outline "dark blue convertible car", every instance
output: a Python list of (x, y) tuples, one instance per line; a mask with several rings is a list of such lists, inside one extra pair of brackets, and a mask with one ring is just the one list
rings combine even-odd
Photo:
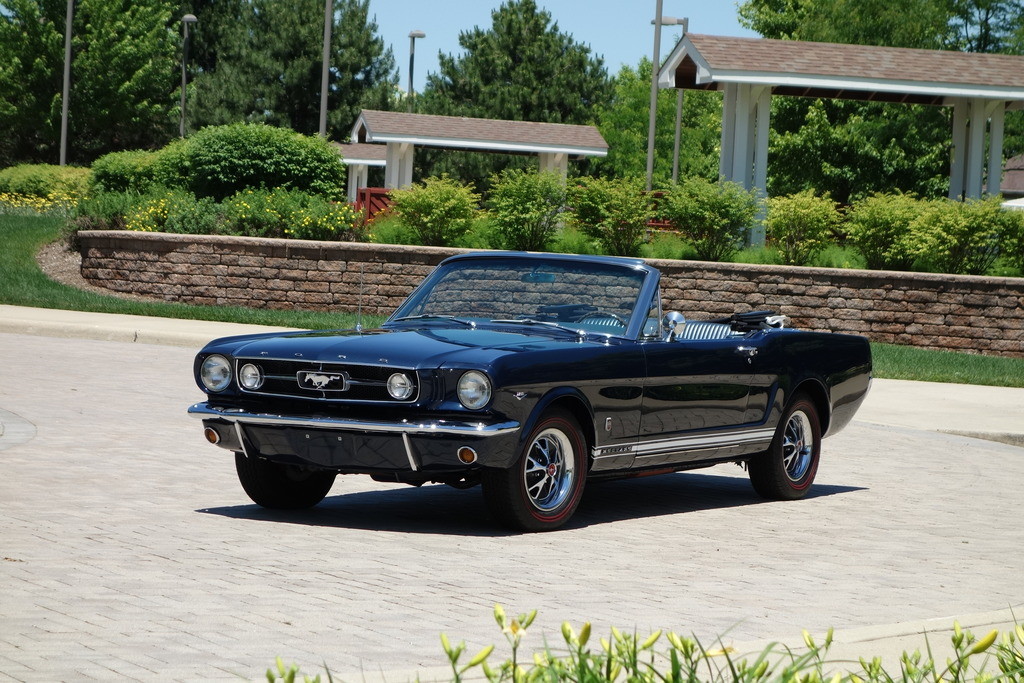
[(691, 320), (677, 312), (662, 313), (659, 271), (637, 259), (494, 252), (459, 255), (442, 262), (379, 329), (301, 332), (230, 337), (212, 341), (195, 357), (194, 376), (208, 398), (188, 411), (202, 420), (207, 440), (234, 453), (239, 481), (253, 501), (269, 508), (305, 508), (325, 498), (338, 474), (369, 474), (375, 479), (417, 485), (435, 481), (464, 489), (480, 483), (490, 512), (502, 524), (522, 530), (550, 530), (565, 524), (578, 506), (587, 479), (671, 472), (730, 462), (745, 464), (756, 492), (770, 499), (795, 499), (807, 493), (817, 470), (822, 438), (845, 427), (863, 400), (870, 386), (871, 360), (868, 342), (862, 337), (787, 329), (784, 317), (753, 311), (718, 320)]

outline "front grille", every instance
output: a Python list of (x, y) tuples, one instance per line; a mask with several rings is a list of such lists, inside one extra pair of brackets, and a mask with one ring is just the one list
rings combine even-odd
[[(416, 402), (419, 394), (419, 381), (415, 371), (387, 366), (383, 366), (259, 358), (236, 358), (236, 374), (243, 365), (250, 363), (257, 366), (265, 378), (261, 388), (254, 390), (241, 389), (246, 393), (251, 394), (345, 402), (383, 402), (395, 404)], [(387, 388), (387, 380), (394, 372), (403, 372), (412, 379), (415, 388), (411, 397), (403, 402), (390, 397)]]

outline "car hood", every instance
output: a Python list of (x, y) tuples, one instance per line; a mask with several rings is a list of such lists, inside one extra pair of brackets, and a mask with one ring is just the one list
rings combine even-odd
[[(485, 363), (503, 354), (550, 350), (572, 346), (597, 344), (596, 338), (588, 341), (558, 331), (532, 330), (521, 332), (497, 329), (430, 326), (412, 329), (398, 329), (313, 331), (254, 335), (218, 339), (207, 345), (203, 353), (222, 352), (236, 357), (289, 359), (378, 365), (383, 364), (409, 368), (420, 367), (437, 367), (447, 362)], [(608, 342), (602, 337), (600, 344)]]

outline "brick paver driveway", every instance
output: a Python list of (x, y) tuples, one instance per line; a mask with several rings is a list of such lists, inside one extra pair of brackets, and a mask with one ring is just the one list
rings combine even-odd
[(205, 443), (185, 407), (201, 397), (191, 380), (191, 351), (169, 347), (0, 334), (0, 651), (0, 678), (44, 680), (126, 677), (147, 680), (259, 677), (277, 654), (312, 671), (325, 660), (334, 672), (398, 670), (443, 665), (438, 633), (469, 641), (469, 650), (502, 640), (490, 616), (493, 603), (502, 602), (509, 611), (541, 610), (526, 645), (557, 641), (561, 620), (592, 620), (597, 634), (613, 625), (643, 633), (663, 626), (709, 639), (726, 631), (736, 640), (791, 636), (802, 628), (818, 631), (1006, 608), (1019, 602), (1024, 538), (1020, 515), (1024, 449), (979, 440), (857, 423), (827, 442), (817, 485), (809, 500), (767, 504), (754, 496), (741, 469), (730, 465), (693, 473), (592, 485), (570, 527), (547, 535), (509, 535), (491, 526), (478, 491), (457, 491), (443, 486), (401, 487), (341, 476), (330, 497), (313, 511), (290, 514), (265, 511), (250, 504), (236, 481), (229, 455)]

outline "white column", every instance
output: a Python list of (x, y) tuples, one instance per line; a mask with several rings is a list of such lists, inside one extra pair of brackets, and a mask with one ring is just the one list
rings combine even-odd
[(965, 182), (965, 198), (980, 198), (982, 191), (982, 177), (983, 173), (985, 129), (987, 120), (986, 111), (986, 101), (981, 99), (971, 99), (969, 109), (968, 139), (967, 148), (967, 162)]
[(402, 144), (402, 155), (400, 179), (400, 188), (405, 188), (412, 185), (413, 168), (414, 148), (413, 144)]
[(396, 189), (400, 187), (401, 143), (387, 143), (386, 156), (385, 179), (385, 187), (388, 189)]
[(348, 173), (347, 184), (347, 197), (349, 201), (353, 203), (358, 200), (358, 188), (367, 186), (368, 172), (368, 166), (364, 164), (350, 164), (347, 168)]
[(539, 168), (540, 172), (549, 172), (558, 174), (564, 186), (567, 182), (568, 156), (566, 153), (559, 153), (543, 152), (539, 154)]
[(733, 177), (733, 165), (735, 138), (736, 106), (737, 85), (729, 83), (724, 85), (723, 101), (722, 124), (720, 151), (720, 178), (730, 179)]
[(967, 101), (959, 98), (953, 101), (952, 144), (952, 154), (950, 170), (950, 185), (948, 197), (952, 199), (959, 199), (965, 192), (965, 186), (964, 179), (967, 137)]
[(387, 150), (385, 176), (385, 187), (389, 189), (399, 189), (407, 187), (412, 184), (413, 146), (408, 143), (387, 143)]
[(756, 129), (754, 151), (753, 187), (762, 201), (756, 219), (756, 223), (749, 236), (751, 246), (765, 246), (765, 231), (764, 222), (766, 211), (764, 200), (767, 196), (766, 188), (767, 184), (767, 164), (770, 121), (771, 88), (766, 87), (759, 89), (756, 98)]
[(740, 84), (737, 88), (735, 109), (734, 142), (731, 180), (735, 181), (747, 189), (751, 188), (753, 157), (753, 148), (755, 129), (753, 118), (753, 108), (752, 87), (746, 84)]
[(1005, 103), (1001, 100), (990, 104), (989, 145), (988, 174), (986, 192), (993, 195), (999, 194), (1000, 190), (1002, 170), (1002, 155), (1004, 128)]

